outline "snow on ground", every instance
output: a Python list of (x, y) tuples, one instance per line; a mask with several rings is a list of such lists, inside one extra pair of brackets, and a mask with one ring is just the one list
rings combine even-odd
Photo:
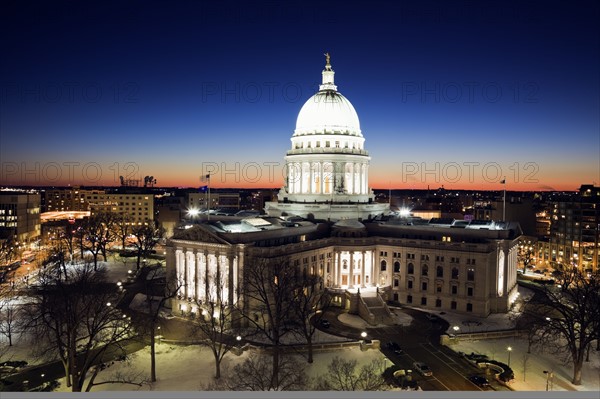
[[(214, 365), (214, 358), (211, 351), (204, 347), (194, 345), (180, 346), (162, 343), (157, 346), (157, 382), (153, 384), (145, 384), (140, 387), (132, 385), (118, 384), (108, 384), (94, 387), (92, 391), (124, 391), (139, 390), (146, 391), (150, 390), (163, 391), (203, 391), (213, 379), (215, 370)], [(357, 367), (367, 364), (375, 359), (383, 360), (384, 356), (377, 350), (362, 351), (357, 347), (329, 352), (319, 352), (314, 354), (314, 361), (311, 365), (304, 360), (305, 370), (309, 378), (315, 378), (320, 375), (327, 373), (327, 367), (335, 356), (339, 356), (347, 360), (357, 360)], [(145, 379), (149, 381), (150, 371), (150, 356), (149, 347), (146, 348), (131, 355), (129, 360), (121, 362), (116, 362), (100, 374), (96, 382), (100, 382), (110, 378), (117, 373), (126, 373), (132, 376), (137, 376), (137, 380)], [(232, 369), (234, 365), (242, 362), (251, 356), (256, 356), (256, 352), (252, 350), (245, 350), (242, 355), (238, 356), (230, 352), (224, 358), (222, 364), (222, 378), (227, 378), (228, 369)], [(62, 378), (57, 392), (69, 392)]]
[(545, 391), (547, 376), (543, 371), (553, 371), (553, 378), (552, 385), (548, 390), (561, 391), (569, 391), (573, 390), (586, 391), (600, 391), (600, 353), (592, 349), (589, 363), (584, 363), (582, 378), (583, 385), (577, 386), (571, 384), (573, 373), (572, 363), (563, 363), (553, 354), (545, 352), (541, 349), (532, 349), (531, 353), (527, 354), (527, 339), (507, 338), (503, 339), (494, 339), (475, 341), (461, 341), (450, 346), (454, 350), (469, 354), (473, 352), (487, 355), (490, 358), (508, 364), (508, 347), (512, 347), (510, 363), (516, 378), (509, 383), (510, 387), (518, 391)]

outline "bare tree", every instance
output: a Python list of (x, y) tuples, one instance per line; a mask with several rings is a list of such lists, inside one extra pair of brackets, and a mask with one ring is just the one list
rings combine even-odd
[(228, 378), (223, 378), (215, 380), (205, 390), (253, 391), (280, 391), (307, 390), (308, 379), (303, 367), (297, 360), (292, 357), (281, 357), (278, 365), (279, 381), (278, 386), (272, 387), (273, 364), (269, 356), (258, 354), (253, 355), (242, 363), (233, 367), (232, 372), (228, 372)]
[(345, 360), (336, 356), (328, 366), (328, 373), (317, 378), (315, 385), (314, 390), (339, 391), (371, 391), (380, 390), (386, 385), (382, 372), (384, 368), (384, 361), (376, 359), (357, 370), (357, 360)]
[(211, 350), (215, 361), (215, 379), (221, 378), (221, 363), (226, 354), (237, 344), (233, 334), (232, 326), (238, 317), (238, 311), (233, 305), (231, 299), (226, 301), (228, 289), (225, 280), (225, 276), (221, 276), (218, 268), (216, 273), (206, 275), (202, 277), (203, 285), (210, 287), (205, 292), (205, 296), (203, 300), (197, 300), (196, 303), (200, 310), (198, 317), (192, 326), (192, 333), (204, 340), (204, 344)]
[(529, 317), (536, 318), (537, 334), (545, 338), (545, 347), (553, 347), (555, 352), (567, 354), (574, 365), (572, 383), (576, 385), (582, 385), (582, 368), (587, 349), (593, 340), (597, 340), (600, 314), (600, 272), (595, 272), (587, 275), (577, 269), (569, 270), (569, 282), (566, 288), (559, 288), (546, 286), (540, 289), (544, 296), (543, 302), (535, 307), (527, 307), (525, 312), (529, 313)]
[(156, 371), (156, 336), (160, 326), (160, 313), (163, 308), (166, 301), (176, 296), (180, 286), (180, 282), (176, 279), (168, 279), (163, 284), (164, 277), (159, 274), (162, 269), (156, 268), (150, 271), (145, 281), (144, 288), (145, 299), (144, 308), (144, 314), (136, 319), (136, 330), (140, 338), (149, 338), (150, 343), (151, 377), (151, 382), (157, 382)]
[(9, 346), (13, 346), (13, 335), (17, 332), (18, 306), (15, 302), (17, 299), (15, 290), (13, 286), (8, 284), (4, 285), (0, 285), (0, 334), (4, 335), (8, 340)]
[(526, 273), (528, 266), (533, 262), (534, 254), (534, 248), (530, 240), (524, 241), (524, 240), (519, 243), (518, 250), (518, 259), (523, 266), (523, 273)]
[(102, 223), (102, 229), (100, 232), (100, 237), (99, 244), (100, 250), (105, 261), (107, 261), (107, 246), (114, 241), (117, 237), (115, 233), (115, 226), (117, 222), (117, 214), (110, 212), (106, 212), (99, 215), (101, 219)]
[(127, 237), (131, 234), (132, 228), (132, 221), (129, 215), (123, 214), (125, 215), (116, 215), (115, 222), (113, 226), (113, 230), (115, 235), (121, 242), (122, 250), (126, 250), (126, 243)]
[(15, 257), (17, 253), (16, 244), (12, 236), (5, 239), (0, 239), (0, 265), (8, 264), (12, 262)]
[(244, 294), (249, 307), (240, 309), (241, 316), (255, 329), (257, 334), (267, 339), (270, 344), (272, 359), (270, 389), (276, 389), (280, 386), (279, 372), (282, 338), (291, 331), (293, 327), (290, 323), (290, 317), (293, 313), (295, 304), (294, 293), (298, 286), (298, 270), (290, 264), (287, 259), (280, 258), (272, 259), (257, 259), (244, 269)]
[[(82, 225), (83, 233), (81, 240), (83, 249), (89, 251), (92, 255), (94, 271), (97, 271), (98, 256), (102, 249), (102, 242), (104, 235), (104, 230), (103, 217), (100, 213), (92, 216)], [(82, 259), (84, 256), (83, 251), (82, 253)]]
[(137, 238), (133, 244), (136, 249), (137, 257), (137, 269), (139, 270), (142, 257), (145, 258), (152, 253), (153, 250), (164, 233), (163, 228), (156, 228), (150, 224), (151, 222), (147, 223), (149, 224), (132, 227), (132, 234)]
[(293, 312), (290, 316), (295, 323), (294, 333), (300, 336), (306, 341), (308, 349), (308, 363), (313, 363), (313, 337), (316, 331), (316, 327), (320, 322), (331, 301), (331, 297), (327, 291), (323, 289), (322, 277), (311, 275), (304, 275), (302, 278), (302, 285), (295, 290)]
[[(114, 306), (118, 298), (111, 285), (102, 279), (102, 275), (94, 271), (92, 265), (85, 263), (69, 270), (68, 278), (57, 278), (55, 274), (41, 271), (39, 287), (32, 295), (30, 302), (24, 306), (27, 330), (36, 336), (40, 354), (53, 358), (58, 356), (63, 364), (67, 383), (74, 392), (89, 391), (94, 385), (94, 380), (101, 369), (100, 365), (104, 357), (110, 354), (125, 353), (121, 344), (123, 339), (129, 337), (131, 330), (128, 319)], [(91, 379), (84, 388), (84, 382), (89, 375)]]

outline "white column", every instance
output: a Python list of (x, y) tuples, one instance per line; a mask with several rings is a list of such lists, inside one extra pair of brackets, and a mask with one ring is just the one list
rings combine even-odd
[(204, 291), (202, 288), (203, 269), (202, 266), (202, 253), (198, 252), (196, 252), (196, 299), (200, 301), (204, 299)]
[(184, 286), (185, 282), (184, 277), (184, 266), (185, 266), (183, 258), (182, 260), (183, 255), (183, 251), (180, 249), (176, 249), (175, 253), (176, 267), (176, 276), (180, 293), (185, 291)]
[(341, 253), (342, 252), (338, 251), (335, 254), (335, 258), (336, 260), (333, 268), (334, 276), (334, 280), (333, 282), (334, 286), (339, 287), (341, 284), (341, 271), (342, 273), (341, 266), (342, 268), (341, 259)]
[(361, 251), (362, 258), (361, 261), (361, 286), (363, 287), (367, 286), (365, 284), (365, 251)]
[(350, 256), (349, 263), (349, 279), (348, 277), (349, 284), (348, 288), (353, 288), (354, 286), (354, 277), (353, 270), (355, 266), (354, 263), (354, 252), (349, 252), (349, 258)]
[(227, 273), (227, 303), (229, 304), (233, 304), (233, 299), (234, 295), (233, 291), (234, 287), (234, 256), (230, 255), (228, 255), (227, 260), (227, 264), (228, 268)]
[(196, 267), (195, 262), (195, 256), (193, 250), (187, 250), (186, 253), (186, 298), (190, 299), (195, 297), (195, 278), (196, 280), (195, 271)]

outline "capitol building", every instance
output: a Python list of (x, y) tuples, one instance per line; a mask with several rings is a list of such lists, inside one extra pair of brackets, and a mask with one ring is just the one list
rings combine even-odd
[(389, 213), (389, 205), (374, 202), (374, 195), (369, 186), (368, 173), (370, 157), (365, 147), (365, 139), (361, 132), (359, 118), (351, 102), (338, 91), (334, 81), (335, 74), (330, 63), (330, 56), (326, 54), (327, 59), (325, 68), (322, 72), (322, 82), (317, 93), (307, 100), (299, 112), (294, 133), (291, 139), (291, 148), (285, 156), (287, 177), (285, 186), (279, 191), (277, 202), (268, 202), (265, 207), (266, 212), (271, 216), (292, 215), (310, 219), (334, 220), (347, 219), (368, 219), (383, 214)]
[(256, 217), (214, 216), (208, 221), (187, 224), (177, 229), (167, 245), (167, 277), (178, 281), (181, 289), (171, 304), (174, 313), (197, 315), (207, 313), (202, 304), (216, 297), (222, 302), (249, 309), (253, 306), (245, 295), (249, 268), (266, 261), (281, 262), (291, 265), (301, 274), (319, 276), (320, 288), (329, 291), (335, 305), (350, 313), (359, 315), (371, 325), (392, 322), (388, 304), (415, 306), (430, 310), (463, 313), (481, 317), (494, 313), (507, 312), (517, 297), (517, 265), (518, 237), (523, 233), (518, 223), (506, 222), (408, 218), (389, 215), (389, 205), (376, 203), (368, 183), (369, 158), (357, 114), (351, 103), (337, 91), (328, 55), (320, 90), (307, 101), (300, 111), (291, 141), (293, 146), (285, 155), (288, 177), (275, 202), (266, 203), (266, 216)]

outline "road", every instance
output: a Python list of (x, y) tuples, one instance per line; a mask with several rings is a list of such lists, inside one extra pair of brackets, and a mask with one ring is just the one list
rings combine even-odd
[[(480, 388), (468, 380), (469, 375), (486, 375), (481, 370), (445, 346), (439, 344), (441, 335), (448, 329), (448, 323), (438, 317), (435, 321), (428, 320), (425, 313), (412, 309), (401, 309), (414, 319), (409, 326), (398, 325), (373, 328), (369, 326), (366, 330), (368, 339), (380, 340), (382, 353), (400, 368), (413, 370), (413, 375), (423, 390), (430, 391), (456, 391), (509, 390), (508, 388), (498, 383), (488, 376), (492, 388)], [(362, 330), (342, 323), (338, 320), (337, 315), (342, 311), (338, 309), (331, 309), (324, 316), (332, 325), (328, 328), (320, 328), (329, 333), (355, 339), (360, 339)], [(413, 363), (417, 361), (424, 362), (431, 368), (433, 375), (429, 377), (422, 376), (414, 370)], [(385, 343), (393, 341), (398, 343), (405, 354), (397, 355), (392, 350), (386, 348)]]

